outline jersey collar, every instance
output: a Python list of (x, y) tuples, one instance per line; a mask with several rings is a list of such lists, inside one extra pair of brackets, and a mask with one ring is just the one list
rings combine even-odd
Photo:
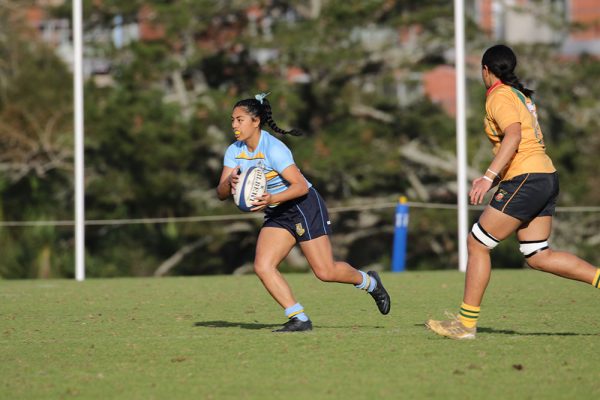
[(498, 80), (491, 86), (487, 89), (486, 93), (486, 97), (489, 96), (490, 93), (499, 86), (503, 84), (501, 80)]

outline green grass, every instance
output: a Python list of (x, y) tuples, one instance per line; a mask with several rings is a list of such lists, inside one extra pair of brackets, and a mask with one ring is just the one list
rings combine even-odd
[(347, 285), (322, 283), (310, 274), (286, 275), (314, 323), (315, 331), (303, 334), (274, 334), (270, 331), (284, 321), (282, 312), (254, 276), (228, 276), (188, 278), (88, 280), (82, 283), (62, 280), (0, 281), (0, 399), (321, 399), (600, 399), (600, 291), (589, 286), (536, 272), (495, 270), (483, 306), (477, 340), (460, 342), (441, 338), (425, 330), (423, 323), (428, 317), (443, 317), (444, 310), (456, 311), (461, 301), (464, 275), (456, 272), (382, 274), (392, 298), (392, 312), (387, 316), (379, 315), (370, 296)]

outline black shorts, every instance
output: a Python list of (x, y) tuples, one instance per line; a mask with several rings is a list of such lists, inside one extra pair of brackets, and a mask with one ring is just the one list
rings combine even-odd
[(266, 208), (263, 227), (276, 227), (288, 230), (295, 238), (297, 242), (308, 241), (324, 235), (330, 235), (332, 231), (327, 209), (324, 201), (317, 191), (312, 186), (307, 195), (283, 203), (274, 208)]
[(554, 173), (529, 173), (516, 176), (509, 180), (500, 183), (496, 192), (490, 202), (490, 206), (504, 213), (520, 220), (526, 223), (539, 216), (554, 216), (559, 187), (558, 175), (555, 171)]

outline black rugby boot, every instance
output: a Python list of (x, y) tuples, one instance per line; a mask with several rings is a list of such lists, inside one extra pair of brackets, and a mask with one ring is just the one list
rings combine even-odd
[(293, 332), (312, 331), (312, 324), (310, 320), (302, 321), (298, 317), (294, 317), (284, 324), (282, 328), (272, 331), (275, 332)]
[(368, 271), (367, 274), (372, 278), (376, 280), (377, 284), (376, 288), (371, 292), (368, 293), (375, 299), (377, 305), (380, 312), (385, 315), (389, 313), (391, 305), (391, 300), (389, 295), (385, 289), (377, 272), (373, 271)]

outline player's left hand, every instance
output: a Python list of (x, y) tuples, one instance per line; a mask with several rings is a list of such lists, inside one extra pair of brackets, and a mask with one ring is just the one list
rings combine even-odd
[(492, 187), (493, 183), (487, 180), (481, 177), (473, 181), (471, 190), (469, 194), (471, 205), (477, 205), (482, 203), (485, 195)]
[(272, 195), (270, 193), (266, 192), (262, 195), (262, 196), (253, 202), (252, 201), (252, 205), (256, 207), (251, 208), (250, 212), (254, 212), (262, 210), (267, 207), (271, 203), (271, 199)]

